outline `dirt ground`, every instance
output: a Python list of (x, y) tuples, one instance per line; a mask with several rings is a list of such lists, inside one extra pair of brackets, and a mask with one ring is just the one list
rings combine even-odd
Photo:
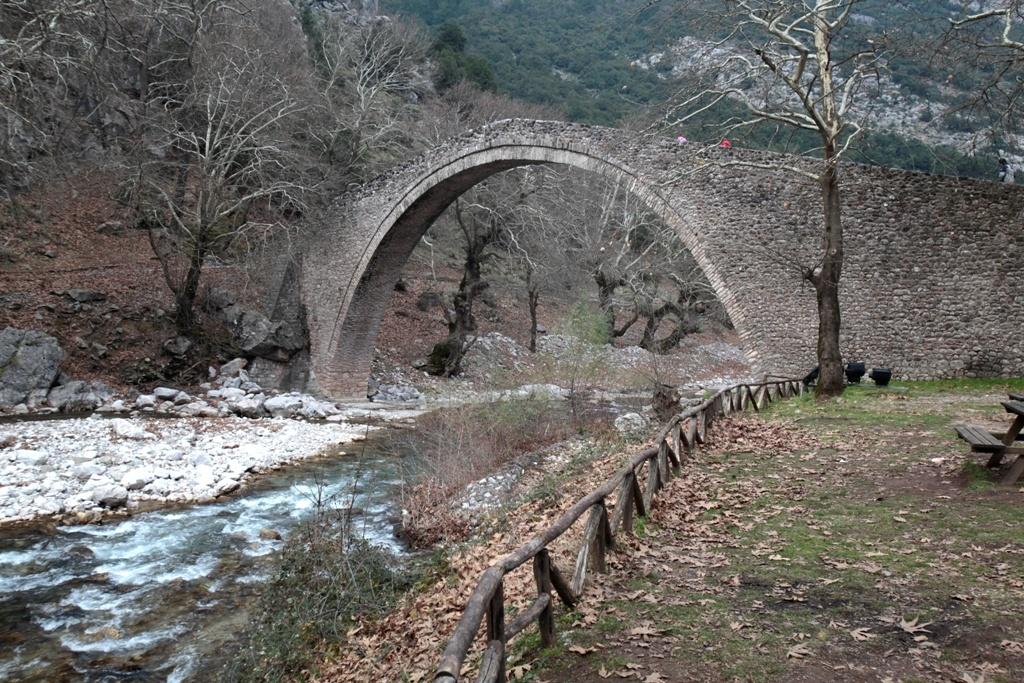
[(558, 617), (559, 646), (542, 651), (532, 629), (512, 645), (511, 679), (529, 682), (631, 680), (653, 683), (692, 681), (946, 681), (1006, 683), (1024, 680), (1024, 484), (1003, 488), (983, 466), (987, 456), (970, 456), (951, 428), (954, 423), (969, 422), (1005, 428), (1008, 420), (998, 402), (1024, 382), (917, 383), (903, 388), (854, 387), (840, 401), (819, 406), (810, 397), (775, 405), (764, 414), (733, 417), (714, 426), (712, 442), (662, 494), (651, 520), (638, 520), (636, 537), (622, 542), (605, 576), (598, 577), (581, 609)]

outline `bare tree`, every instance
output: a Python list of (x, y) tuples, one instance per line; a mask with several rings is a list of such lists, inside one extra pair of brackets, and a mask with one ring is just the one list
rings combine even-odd
[(142, 207), (155, 253), (159, 257), (168, 286), (175, 295), (177, 328), (185, 335), (196, 329), (195, 305), (202, 269), (209, 256), (224, 256), (282, 226), (281, 212), (300, 201), (301, 185), (289, 176), (288, 124), (301, 110), (286, 84), (264, 69), (258, 55), (234, 48), (229, 55), (217, 54), (217, 67), (190, 80), (183, 93), (175, 83), (163, 100), (162, 113), (151, 122), (152, 144), (156, 146), (156, 158), (144, 163), (140, 172)]
[[(570, 171), (548, 171), (550, 177), (538, 199), (542, 211), (553, 217), (543, 224), (545, 240), (555, 248), (548, 258), (562, 259), (559, 266), (548, 270), (565, 275), (583, 273), (596, 288), (598, 307), (605, 319), (608, 338), (623, 337), (640, 321), (645, 322), (641, 345), (648, 350), (664, 353), (674, 348), (685, 335), (698, 329), (693, 314), (715, 306), (715, 293), (674, 229), (648, 209), (624, 180), (612, 180)], [(670, 328), (667, 334), (657, 337), (664, 323)]]
[(981, 5), (983, 11), (970, 11), (979, 7), (978, 3), (964, 3), (960, 16), (950, 20), (950, 27), (939, 49), (945, 55), (945, 64), (953, 69), (968, 69), (972, 88), (962, 100), (950, 108), (950, 114), (965, 112), (994, 115), (994, 125), (1001, 130), (1016, 131), (1024, 92), (1024, 80), (1021, 73), (1024, 66), (1024, 2), (1020, 0), (996, 0)]
[(714, 45), (712, 54), (720, 55), (708, 69), (713, 81), (694, 95), (682, 98), (673, 106), (667, 120), (672, 126), (684, 123), (726, 101), (742, 105), (745, 115), (725, 121), (727, 132), (766, 123), (814, 133), (820, 142), (821, 166), (815, 173), (794, 165), (732, 161), (728, 164), (784, 169), (819, 186), (822, 200), (823, 226), (820, 260), (804, 268), (803, 275), (813, 286), (817, 297), (818, 326), (817, 356), (820, 372), (817, 393), (820, 398), (842, 394), (844, 377), (839, 339), (841, 324), (839, 288), (843, 264), (842, 206), (840, 188), (840, 162), (863, 128), (849, 115), (865, 81), (879, 70), (878, 46), (869, 41), (858, 48), (845, 50), (841, 59), (837, 58), (836, 40), (846, 27), (857, 0), (719, 0), (715, 13), (731, 29), (727, 36)]
[(507, 172), (486, 181), (469, 191), (452, 206), (452, 219), (461, 237), (462, 274), (458, 288), (443, 310), (449, 333), (445, 341), (435, 345), (430, 357), (431, 372), (444, 376), (453, 376), (461, 373), (463, 357), (475, 340), (473, 333), (478, 329), (473, 307), (479, 296), (491, 285), (484, 272), (484, 268), (513, 251), (516, 237), (531, 218), (528, 206), (531, 196), (541, 187), (542, 177), (536, 170), (527, 168)]
[(78, 81), (95, 57), (98, 47), (90, 34), (100, 9), (96, 0), (0, 0), (0, 194), (9, 196), (12, 189), (26, 186), (35, 160), (49, 157), (59, 147), (61, 133), (70, 118), (59, 116), (60, 107), (76, 96), (87, 108), (91, 104), (81, 91)]
[(399, 22), (379, 21), (366, 26), (353, 27), (337, 16), (325, 15), (318, 26), (314, 54), (317, 76), (318, 116), (312, 118), (311, 134), (326, 165), (324, 172), (349, 178), (362, 176), (399, 157), (409, 149), (408, 130), (414, 115), (412, 105), (421, 95), (425, 82), (419, 70), (425, 59), (427, 40), (417, 29)]

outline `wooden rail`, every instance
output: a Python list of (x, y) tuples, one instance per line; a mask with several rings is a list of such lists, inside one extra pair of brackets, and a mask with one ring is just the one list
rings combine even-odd
[[(647, 517), (659, 491), (697, 445), (705, 442), (710, 425), (720, 417), (752, 408), (758, 412), (772, 401), (802, 394), (805, 388), (800, 380), (788, 379), (732, 386), (675, 416), (658, 435), (655, 446), (638, 453), (613, 476), (562, 514), (553, 524), (529, 541), (491, 566), (482, 574), (444, 651), (435, 675), (435, 683), (458, 683), (462, 667), (485, 617), (487, 646), (480, 661), (478, 683), (493, 683), (506, 680), (506, 659), (509, 641), (536, 620), (544, 647), (555, 644), (554, 595), (571, 609), (583, 597), (589, 570), (604, 574), (607, 551), (614, 548), (616, 532), (632, 534), (635, 516)], [(503, 582), (505, 576), (532, 559), (537, 592), (536, 601), (506, 623)], [(547, 547), (581, 519), (587, 514), (582, 543), (572, 575), (567, 577), (553, 562)], [(616, 493), (614, 510), (609, 516), (607, 499)]]

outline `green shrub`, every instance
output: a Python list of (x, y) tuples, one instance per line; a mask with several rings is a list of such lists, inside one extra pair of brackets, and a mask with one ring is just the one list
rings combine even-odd
[(314, 666), (324, 643), (341, 641), (357, 615), (382, 612), (391, 606), (408, 581), (394, 567), (390, 553), (352, 535), (349, 510), (333, 507), (328, 503), (318, 503), (315, 514), (289, 536), (280, 555), (277, 572), (264, 588), (251, 614), (239, 651), (226, 667), (220, 680), (239, 682), (276, 682), (296, 679)]

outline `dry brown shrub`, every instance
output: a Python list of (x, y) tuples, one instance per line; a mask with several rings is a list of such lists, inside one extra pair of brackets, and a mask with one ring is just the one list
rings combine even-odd
[(600, 416), (590, 412), (584, 421), (570, 419), (564, 402), (535, 396), (437, 411), (422, 417), (416, 430), (399, 435), (395, 448), (413, 455), (421, 472), (404, 496), (403, 533), (414, 546), (427, 547), (442, 541), (465, 538), (470, 528), (470, 521), (450, 504), (466, 486), (491, 474), (519, 456), (539, 450), (577, 435), (582, 431), (593, 431), (600, 426)]

